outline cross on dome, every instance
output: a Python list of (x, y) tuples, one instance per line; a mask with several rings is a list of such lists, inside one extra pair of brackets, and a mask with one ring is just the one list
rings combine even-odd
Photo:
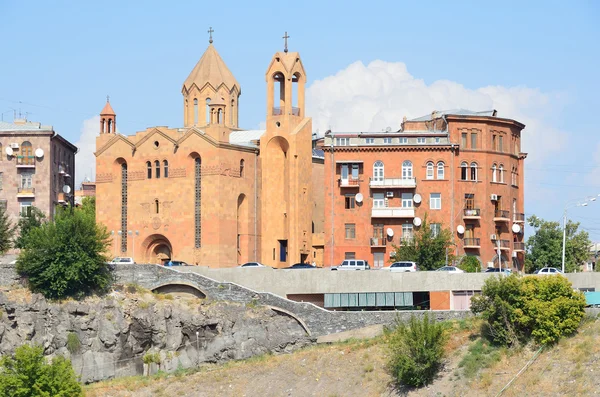
[(289, 35), (288, 37), (287, 31), (286, 31), (284, 36), (281, 38), (284, 38), (284, 52), (287, 53), (288, 51), (288, 44), (287, 39), (291, 37)]
[(215, 31), (211, 28), (213, 27), (209, 27), (208, 34), (209, 32), (209, 43), (211, 44), (213, 43), (212, 34)]

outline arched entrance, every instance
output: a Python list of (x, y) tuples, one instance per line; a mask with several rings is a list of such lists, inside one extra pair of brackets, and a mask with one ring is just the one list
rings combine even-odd
[(154, 234), (149, 236), (143, 241), (142, 246), (144, 252), (144, 256), (145, 260), (149, 263), (154, 263), (163, 265), (171, 259), (173, 254), (171, 242), (163, 235), (159, 234)]

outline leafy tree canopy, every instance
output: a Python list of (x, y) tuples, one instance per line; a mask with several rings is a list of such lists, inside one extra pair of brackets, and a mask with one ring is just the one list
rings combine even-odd
[(44, 213), (41, 210), (34, 206), (31, 206), (27, 212), (21, 214), (17, 227), (19, 231), (19, 235), (15, 242), (15, 247), (20, 248), (20, 249), (24, 248), (26, 238), (29, 233), (31, 229), (38, 227), (45, 221), (46, 217)]
[(96, 204), (96, 197), (94, 196), (87, 196), (82, 199), (82, 204), (80, 208), (80, 210), (81, 210), (91, 215), (95, 220)]
[(395, 251), (391, 256), (391, 261), (415, 261), (422, 270), (433, 270), (445, 265), (446, 261), (446, 255), (448, 255), (448, 263), (452, 262), (454, 258), (453, 250), (451, 249), (452, 243), (452, 233), (447, 229), (441, 229), (439, 233), (434, 234), (427, 220), (427, 215), (425, 215), (422, 224), (414, 234), (413, 240), (402, 241), (400, 246), (393, 245)]
[(16, 349), (14, 356), (6, 355), (0, 359), (0, 396), (27, 397), (33, 396), (46, 397), (74, 397), (83, 396), (82, 388), (77, 380), (70, 361), (61, 356), (53, 357), (51, 364), (47, 363), (43, 355), (43, 348), (23, 345)]
[(8, 218), (8, 215), (4, 209), (0, 207), (0, 254), (4, 253), (11, 248), (11, 243), (13, 239), (14, 235), (14, 227)]
[(77, 210), (72, 213), (68, 210), (62, 209), (57, 212), (54, 222), (47, 222), (37, 228), (31, 229), (25, 240), (24, 248), (18, 258), (17, 263), (17, 271), (23, 276), (28, 278), (30, 289), (52, 299), (61, 299), (67, 297), (80, 297), (94, 291), (102, 291), (110, 285), (111, 279), (106, 253), (110, 239), (105, 227), (96, 224), (93, 216), (89, 212)]
[[(526, 269), (529, 274), (538, 269), (548, 266), (560, 268), (562, 263), (562, 247), (563, 231), (559, 222), (546, 221), (534, 215), (528, 218), (528, 223), (535, 229), (535, 233), (528, 238), (527, 243)], [(566, 225), (565, 266), (565, 272), (572, 272), (579, 269), (579, 266), (585, 262), (588, 258), (591, 244), (588, 233), (582, 230), (578, 231), (580, 223), (576, 222), (568, 221)]]
[(481, 265), (479, 261), (476, 257), (472, 256), (464, 256), (459, 265), (458, 266), (460, 269), (468, 273), (481, 272)]

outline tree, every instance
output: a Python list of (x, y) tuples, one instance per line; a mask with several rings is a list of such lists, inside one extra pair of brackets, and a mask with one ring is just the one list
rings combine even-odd
[[(527, 241), (526, 270), (531, 273), (545, 266), (561, 267), (562, 261), (562, 249), (563, 233), (562, 228), (559, 222), (546, 221), (534, 215), (528, 218), (528, 223), (535, 228), (535, 232)], [(568, 221), (566, 225), (565, 266), (565, 272), (572, 272), (588, 259), (589, 255), (589, 248), (591, 244), (588, 233), (584, 231), (578, 231), (580, 223), (576, 222)]]
[(402, 241), (400, 246), (393, 245), (395, 251), (391, 256), (392, 262), (401, 261), (415, 261), (422, 270), (433, 270), (445, 265), (446, 261), (446, 255), (448, 255), (448, 263), (452, 262), (454, 258), (454, 254), (450, 248), (452, 245), (452, 235), (450, 231), (442, 228), (436, 236), (427, 221), (427, 215), (425, 215), (421, 227), (414, 233), (414, 238), (406, 241)]
[(70, 397), (83, 396), (82, 388), (77, 380), (70, 361), (61, 356), (54, 357), (51, 363), (47, 363), (43, 355), (43, 347), (23, 345), (16, 349), (14, 356), (6, 355), (0, 359), (0, 396), (27, 397), (33, 396), (48, 397)]
[(8, 215), (4, 209), (0, 207), (0, 254), (4, 253), (11, 248), (11, 243), (13, 239), (14, 235), (14, 228), (9, 219), (8, 220)]
[(478, 259), (474, 256), (468, 256), (468, 255), (463, 257), (463, 258), (458, 266), (460, 269), (468, 273), (481, 272), (481, 265)]
[(444, 354), (445, 333), (443, 323), (437, 323), (426, 314), (421, 320), (412, 315), (408, 325), (397, 321), (397, 328), (390, 334), (388, 345), (391, 354), (388, 368), (397, 383), (415, 387), (420, 387), (431, 383), (439, 370)]
[(72, 213), (67, 209), (59, 209), (54, 222), (47, 222), (38, 227), (31, 230), (25, 240), (25, 245), (17, 260), (17, 272), (28, 279), (31, 291), (42, 293), (45, 297), (53, 299), (61, 299), (67, 297), (80, 297), (94, 291), (99, 292), (105, 290), (111, 283), (111, 275), (106, 256), (110, 239), (105, 227), (95, 223), (95, 218), (87, 211), (76, 211)]
[(96, 197), (94, 196), (85, 196), (87, 197), (83, 197), (82, 202), (80, 209), (81, 210), (93, 216), (94, 220), (95, 218), (96, 206)]
[(20, 249), (24, 248), (25, 240), (31, 229), (38, 227), (45, 221), (46, 217), (44, 213), (39, 209), (33, 206), (32, 205), (26, 213), (21, 213), (20, 219), (19, 219), (17, 227), (19, 231), (19, 235), (15, 242), (15, 247)]

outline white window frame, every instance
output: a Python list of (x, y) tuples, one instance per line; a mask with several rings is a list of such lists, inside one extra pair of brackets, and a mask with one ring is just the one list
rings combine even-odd
[(445, 166), (444, 162), (441, 161), (437, 163), (437, 179), (439, 180), (443, 180), (445, 176)]
[(426, 179), (429, 180), (433, 180), (434, 178), (434, 164), (432, 161), (428, 161), (426, 165)]
[(385, 206), (385, 194), (383, 193), (373, 193), (373, 208), (384, 208)]
[(432, 237), (436, 237), (440, 234), (441, 230), (441, 223), (430, 223), (430, 228)]
[(424, 137), (417, 137), (417, 144), (425, 144), (426, 142), (426, 138)]
[(388, 138), (383, 138), (383, 143), (386, 144), (391, 144), (392, 142), (392, 138), (386, 137)]
[(464, 160), (461, 164), (460, 169), (461, 167), (461, 173), (460, 180), (464, 181), (468, 181), (469, 179), (469, 166), (467, 162), (465, 161)]
[(492, 182), (496, 183), (497, 181), (497, 165), (494, 163), (492, 166)]
[(359, 178), (359, 164), (357, 163), (352, 163), (351, 170), (350, 178), (353, 180), (358, 180)]
[(408, 142), (408, 138), (404, 137), (400, 137), (402, 138), (399, 138), (399, 143), (402, 144), (407, 144)]
[(441, 193), (430, 193), (430, 209), (433, 210), (441, 210), (442, 206), (442, 202)]
[(20, 201), (20, 211), (19, 213), (23, 216), (27, 215), (26, 213), (24, 214), (23, 212), (28, 210), (25, 209), (32, 207), (34, 203), (33, 202), (33, 201), (28, 200), (26, 201)]
[(32, 185), (33, 173), (29, 172), (23, 172), (25, 173), (21, 173), (21, 182), (20, 187), (24, 189), (31, 189)]
[(385, 172), (385, 167), (383, 162), (379, 160), (377, 160), (373, 165), (373, 180), (376, 181), (382, 181), (384, 180)]
[(402, 224), (402, 241), (412, 240), (414, 236), (413, 227), (414, 226), (410, 223), (404, 223), (406, 224)]
[(349, 146), (350, 140), (349, 138), (345, 137), (338, 137), (336, 138), (335, 139), (335, 146)]
[(365, 138), (365, 143), (368, 144), (374, 144), (374, 138)]
[(413, 169), (412, 162), (408, 160), (404, 160), (402, 164), (402, 179), (413, 179)]
[(478, 180), (478, 165), (476, 162), (472, 162), (470, 165), (470, 174), (471, 180), (476, 181)]
[(401, 194), (401, 202), (402, 208), (412, 208), (414, 207), (413, 200), (413, 193), (407, 192)]
[(502, 164), (501, 163), (498, 169), (499, 173), (499, 181), (500, 183), (504, 183), (504, 168)]

